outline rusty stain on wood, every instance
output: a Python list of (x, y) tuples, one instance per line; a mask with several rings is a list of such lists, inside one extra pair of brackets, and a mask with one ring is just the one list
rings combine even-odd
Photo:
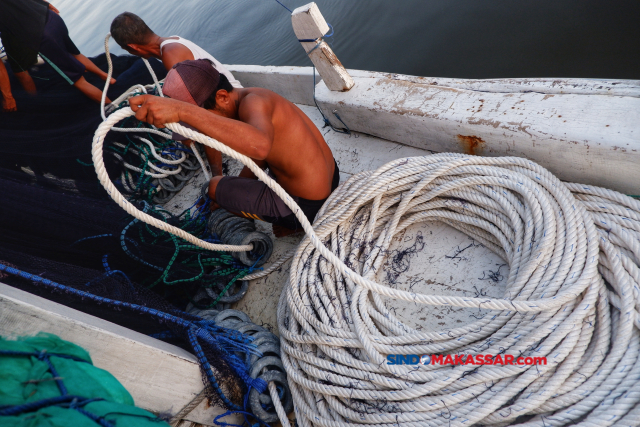
[(472, 136), (457, 135), (458, 140), (461, 142), (463, 149), (464, 153), (472, 155), (478, 155), (477, 150), (483, 148), (486, 142), (482, 139), (476, 136), (470, 135)]

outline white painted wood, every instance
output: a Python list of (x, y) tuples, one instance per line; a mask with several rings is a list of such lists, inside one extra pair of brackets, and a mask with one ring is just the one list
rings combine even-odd
[[(95, 366), (106, 370), (116, 377), (132, 395), (136, 405), (155, 413), (176, 413), (189, 403), (203, 388), (200, 370), (194, 356), (179, 348), (128, 329), (0, 283), (0, 334), (4, 337), (32, 336), (40, 332), (51, 333), (80, 346), (89, 352)], [(213, 425), (213, 418), (227, 410), (219, 407), (206, 407), (204, 403), (187, 417), (188, 420), (206, 425)], [(241, 417), (231, 416), (226, 421), (239, 423)]]
[[(314, 105), (313, 96), (314, 82), (313, 67), (267, 66), (243, 65), (228, 65), (226, 66), (243, 85), (245, 87), (258, 87), (268, 89), (282, 96), (295, 104)], [(323, 79), (316, 70), (315, 83), (317, 84)]]
[(315, 3), (313, 2), (295, 9), (292, 14), (292, 25), (297, 38), (301, 40), (313, 39), (316, 42), (300, 42), (325, 82), (328, 88), (335, 91), (348, 91), (353, 87), (354, 81), (328, 45), (321, 39), (330, 29)]
[[(591, 90), (606, 90), (607, 84), (600, 81), (583, 81), (579, 88), (570, 89), (570, 82), (563, 83), (570, 93), (525, 92), (526, 84), (516, 92), (513, 81), (505, 80), (500, 91), (496, 82), (484, 84), (485, 88), (492, 86), (495, 91), (473, 89), (483, 84), (472, 81), (460, 81), (456, 86), (451, 79), (442, 86), (426, 78), (407, 78), (397, 75), (359, 71), (351, 73), (358, 84), (348, 93), (331, 91), (321, 82), (316, 89), (316, 99), (327, 117), (337, 126), (343, 127), (333, 115), (335, 109), (347, 125), (354, 130), (416, 147), (442, 152), (460, 152), (488, 156), (514, 156), (525, 157), (539, 163), (564, 180), (602, 186), (628, 194), (640, 195), (640, 85), (630, 81), (624, 86), (625, 96), (584, 94)], [(563, 84), (539, 81), (535, 83), (539, 89), (553, 91)]]
[(292, 14), (292, 22), (296, 36), (300, 39), (316, 39), (322, 37), (329, 32), (330, 28), (315, 2), (312, 2), (295, 9)]
[[(534, 92), (546, 94), (569, 94), (602, 95), (640, 97), (640, 80), (602, 80), (562, 78), (521, 78), (487, 79), (480, 80), (443, 78), (421, 77), (395, 74), (394, 79), (416, 83), (485, 92), (508, 93), (521, 93)], [(384, 77), (385, 73), (374, 73)]]

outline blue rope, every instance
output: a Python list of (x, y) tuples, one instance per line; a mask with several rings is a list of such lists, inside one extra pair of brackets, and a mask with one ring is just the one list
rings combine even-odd
[(0, 416), (9, 416), (18, 415), (22, 413), (35, 411), (48, 406), (58, 406), (76, 401), (74, 405), (79, 405), (83, 406), (94, 401), (105, 400), (96, 398), (92, 399), (86, 399), (80, 396), (66, 395), (45, 399), (20, 405), (8, 406), (0, 407)]
[(253, 339), (240, 333), (216, 326), (214, 322), (201, 319), (183, 312), (186, 317), (194, 318), (193, 322), (188, 320), (154, 309), (135, 304), (102, 297), (57, 283), (45, 278), (22, 271), (15, 268), (0, 264), (0, 271), (23, 278), (42, 285), (102, 304), (108, 304), (112, 306), (142, 313), (153, 317), (166, 324), (173, 324), (182, 328), (187, 334), (190, 343), (210, 384), (224, 403), (233, 410), (243, 409), (229, 400), (219, 386), (200, 343), (199, 339), (205, 342), (222, 353), (229, 365), (248, 387), (253, 387), (262, 392), (266, 389), (267, 385), (264, 380), (251, 378), (245, 365), (234, 355), (225, 349), (228, 345), (233, 344), (233, 351), (243, 351), (247, 353), (255, 352), (255, 346), (249, 343)]
[(275, 1), (292, 14), (294, 12), (290, 9), (285, 5), (278, 0), (275, 0)]
[[(325, 38), (329, 38), (333, 36), (334, 32), (334, 30), (333, 26), (329, 23), (326, 24), (330, 27), (330, 32), (327, 34), (319, 38), (315, 39), (298, 39), (299, 42), (315, 42)], [(308, 52), (311, 53), (311, 52), (312, 51)]]
[(25, 356), (34, 357), (46, 363), (51, 374), (59, 389), (62, 396), (68, 395), (68, 391), (56, 369), (50, 359), (51, 356), (64, 358), (87, 363), (87, 361), (76, 357), (54, 353), (50, 354), (43, 350), (40, 352), (27, 352), (4, 350), (0, 350), (0, 356)]

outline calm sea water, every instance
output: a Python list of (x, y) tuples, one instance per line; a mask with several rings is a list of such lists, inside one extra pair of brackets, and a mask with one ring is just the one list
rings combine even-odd
[[(331, 43), (341, 62), (348, 68), (436, 77), (482, 78), (517, 77), (575, 77), (640, 79), (640, 0), (315, 0), (324, 16), (336, 31)], [(293, 34), (289, 12), (273, 0), (51, 0), (60, 10), (78, 47), (88, 56), (103, 53), (103, 40), (112, 20), (118, 13), (128, 10), (141, 16), (160, 36), (180, 35), (201, 45), (223, 63), (269, 65), (311, 65)], [(306, 4), (308, 0), (280, 0), (291, 9)], [(124, 53), (112, 40), (112, 53)]]

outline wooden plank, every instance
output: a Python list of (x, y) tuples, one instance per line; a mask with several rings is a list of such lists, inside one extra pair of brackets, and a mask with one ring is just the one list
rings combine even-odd
[[(128, 329), (0, 283), (0, 334), (4, 337), (32, 336), (40, 332), (51, 333), (82, 347), (89, 352), (95, 366), (107, 370), (118, 379), (132, 395), (137, 406), (155, 413), (175, 414), (190, 402), (203, 388), (200, 370), (194, 356), (182, 349)], [(213, 418), (227, 410), (219, 407), (207, 407), (204, 402), (186, 418), (203, 425), (213, 425)], [(227, 422), (240, 423), (240, 416), (226, 417)]]
[(295, 9), (292, 14), (292, 25), (296, 35), (299, 40), (317, 40), (313, 42), (300, 42), (303, 47), (329, 89), (335, 91), (348, 91), (355, 85), (354, 81), (332, 50), (321, 38), (329, 31), (329, 27), (319, 10), (316, 4), (313, 2)]

